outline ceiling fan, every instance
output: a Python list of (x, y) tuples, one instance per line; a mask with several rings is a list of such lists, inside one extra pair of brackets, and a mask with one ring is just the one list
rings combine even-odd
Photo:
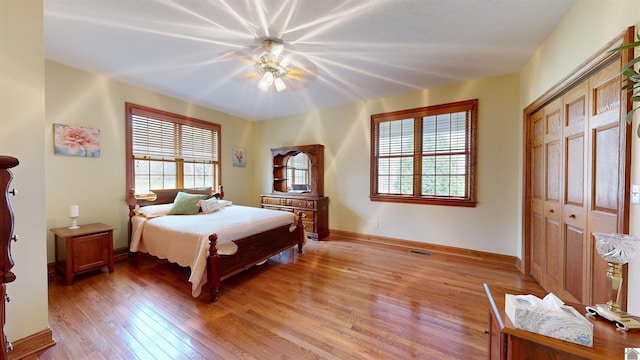
[(287, 75), (288, 70), (285, 63), (281, 63), (281, 57), (284, 46), (282, 42), (272, 39), (266, 39), (261, 42), (261, 47), (264, 51), (258, 58), (256, 62), (256, 68), (261, 77), (258, 87), (262, 90), (267, 91), (272, 84), (279, 93), (287, 88), (282, 78)]
[(257, 87), (264, 92), (274, 88), (277, 92), (298, 90), (306, 86), (316, 78), (317, 69), (314, 64), (301, 54), (286, 48), (283, 40), (275, 38), (264, 38), (258, 40), (259, 46), (248, 53), (238, 56), (242, 62), (247, 63), (252, 65), (251, 70), (245, 72), (244, 78), (250, 82), (257, 82)]

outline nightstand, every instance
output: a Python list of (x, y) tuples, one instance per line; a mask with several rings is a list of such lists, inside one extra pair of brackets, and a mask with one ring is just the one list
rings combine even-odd
[(50, 229), (55, 235), (55, 269), (65, 275), (65, 280), (67, 285), (72, 284), (74, 276), (83, 273), (101, 268), (106, 266), (111, 274), (114, 270), (113, 251), (113, 227), (100, 223), (91, 223), (93, 224), (80, 225), (78, 229), (70, 229), (63, 227)]

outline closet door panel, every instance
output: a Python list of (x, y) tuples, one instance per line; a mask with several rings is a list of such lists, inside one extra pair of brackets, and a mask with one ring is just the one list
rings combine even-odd
[(588, 295), (587, 277), (585, 273), (585, 266), (588, 261), (588, 243), (586, 237), (586, 193), (585, 189), (586, 177), (586, 129), (588, 109), (588, 87), (586, 82), (569, 91), (563, 98), (565, 126), (563, 130), (563, 135), (565, 150), (563, 169), (564, 190), (563, 215), (564, 242), (563, 244), (565, 256), (563, 260), (563, 290), (561, 294), (566, 300), (582, 303)]
[(544, 277), (545, 281), (543, 287), (549, 291), (558, 294), (562, 292), (563, 274), (563, 264), (564, 254), (563, 247), (561, 222), (547, 216), (545, 224), (545, 230), (546, 240)]
[(544, 231), (544, 178), (545, 174), (544, 169), (544, 113), (542, 109), (532, 116), (531, 127), (530, 133), (533, 137), (530, 144), (531, 148), (530, 156), (531, 170), (531, 215), (530, 220), (531, 232), (530, 236), (531, 258), (531, 274), (538, 282), (543, 283), (545, 251), (546, 245)]
[(589, 127), (591, 135), (589, 173), (590, 202), (588, 219), (589, 225), (590, 254), (591, 266), (591, 303), (602, 303), (607, 301), (609, 297), (609, 286), (605, 277), (607, 265), (597, 252), (592, 232), (620, 232), (618, 215), (622, 209), (624, 194), (622, 188), (624, 180), (624, 163), (620, 158), (625, 134), (621, 133), (621, 126), (627, 126), (621, 121), (620, 98), (620, 78), (618, 74), (620, 63), (614, 62), (597, 73), (589, 80), (594, 104), (589, 122)]
[(544, 171), (544, 206), (543, 210), (544, 242), (544, 271), (542, 286), (558, 294), (562, 291), (564, 247), (563, 242), (562, 213), (563, 183), (562, 179), (563, 173), (563, 154), (562, 131), (563, 127), (562, 114), (562, 104), (561, 99), (551, 103), (544, 108), (544, 125), (545, 129), (544, 140), (544, 157), (543, 161)]
[(585, 239), (585, 235), (582, 228), (566, 225), (565, 228), (565, 252), (567, 255), (565, 258), (564, 296), (562, 300), (581, 303), (585, 295), (585, 290), (588, 285), (585, 281), (584, 274), (585, 274), (584, 267)]

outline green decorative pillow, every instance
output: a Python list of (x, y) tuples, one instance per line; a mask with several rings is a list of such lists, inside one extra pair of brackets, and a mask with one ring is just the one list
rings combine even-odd
[(198, 214), (200, 209), (197, 205), (198, 202), (207, 198), (207, 195), (201, 194), (191, 194), (184, 192), (178, 192), (171, 208), (168, 213), (168, 215), (194, 215)]

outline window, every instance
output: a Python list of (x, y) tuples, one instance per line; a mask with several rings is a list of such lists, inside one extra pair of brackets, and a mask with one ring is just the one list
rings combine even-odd
[(475, 178), (475, 143), (478, 99), (466, 101), (380, 114), (371, 115), (371, 177), (370, 200), (377, 201), (416, 203), (473, 207), (476, 203)]
[(145, 197), (156, 189), (196, 188), (211, 187), (215, 190), (220, 183), (220, 155), (219, 157), (221, 125), (132, 104), (126, 102), (127, 189), (133, 189), (136, 197)]

